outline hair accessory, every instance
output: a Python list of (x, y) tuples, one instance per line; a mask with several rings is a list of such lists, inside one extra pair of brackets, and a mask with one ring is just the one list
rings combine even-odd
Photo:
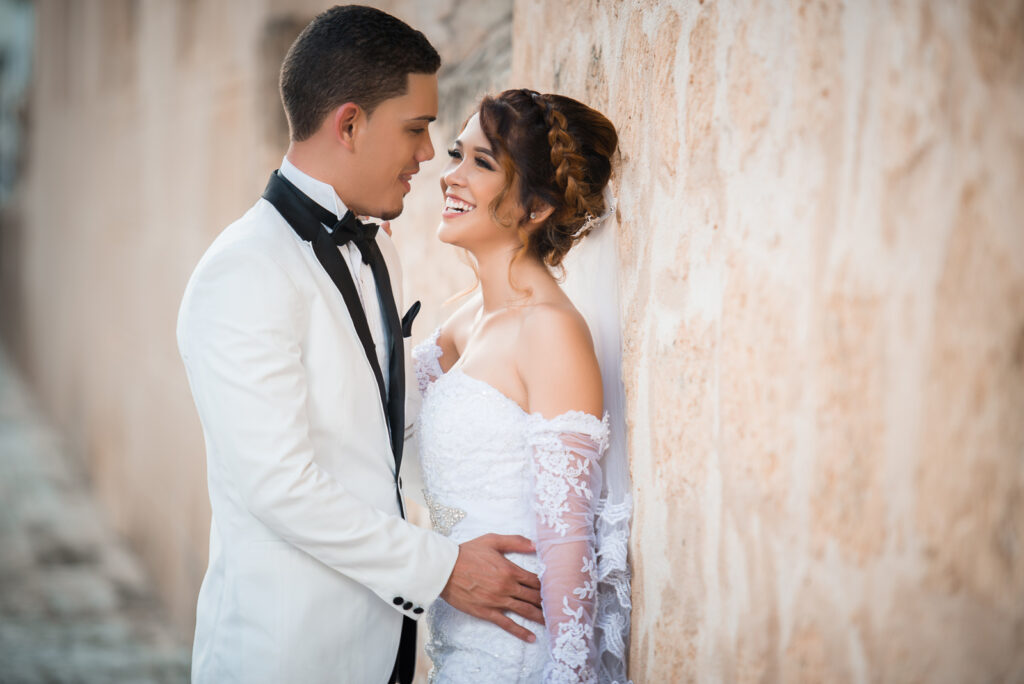
[(603, 196), (605, 204), (605, 211), (599, 216), (595, 216), (588, 212), (585, 217), (585, 221), (579, 229), (573, 233), (573, 237), (577, 238), (587, 231), (592, 228), (596, 228), (614, 214), (617, 206), (617, 198), (612, 194), (610, 186), (606, 185), (603, 191)]

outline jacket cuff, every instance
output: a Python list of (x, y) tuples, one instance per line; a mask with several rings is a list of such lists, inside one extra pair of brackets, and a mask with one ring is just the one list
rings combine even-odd
[(417, 620), (424, 614), (426, 609), (435, 601), (446, 586), (458, 557), (459, 544), (435, 532), (428, 532), (435, 538), (436, 546), (427, 562), (418, 564), (417, 580), (416, 585), (405, 591), (398, 591), (390, 598), (389, 605), (407, 617)]

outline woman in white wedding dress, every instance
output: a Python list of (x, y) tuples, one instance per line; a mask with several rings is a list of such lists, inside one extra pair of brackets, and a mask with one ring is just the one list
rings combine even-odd
[[(507, 614), (536, 635), (534, 644), (519, 640), (496, 625), (457, 611), (440, 599), (428, 611), (431, 682), (451, 684), (487, 682), (625, 682), (629, 619), (629, 577), (626, 554), (630, 510), (628, 475), (621, 435), (609, 429), (622, 424), (621, 414), (610, 421), (605, 396), (618, 388), (618, 338), (602, 354), (615, 362), (599, 363), (589, 323), (553, 276), (574, 244), (584, 244), (615, 209), (607, 186), (618, 135), (602, 114), (568, 97), (512, 89), (482, 102), (449, 151), (451, 159), (442, 180), (445, 205), (438, 233), (440, 240), (467, 249), (474, 259), (480, 289), (413, 353), (423, 404), (418, 430), (425, 496), (434, 528), (460, 542), (491, 532), (522, 535), (534, 541), (537, 554), (509, 554), (510, 559), (540, 576), (545, 625)], [(610, 301), (598, 302), (617, 320), (614, 273), (602, 273), (590, 294), (610, 289)]]

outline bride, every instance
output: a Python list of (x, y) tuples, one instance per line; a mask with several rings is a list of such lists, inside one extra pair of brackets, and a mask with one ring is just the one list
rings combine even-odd
[[(537, 554), (509, 554), (510, 560), (540, 575), (545, 624), (532, 623), (510, 612), (507, 617), (535, 635), (534, 643), (523, 642), (498, 626), (454, 609), (446, 600), (435, 601), (427, 615), (431, 636), (426, 649), (434, 664), (430, 682), (625, 682), (629, 618), (629, 581), (626, 552), (630, 508), (627, 467), (621, 433), (621, 405), (606, 406), (606, 395), (620, 396), (617, 337), (609, 346), (565, 293), (555, 276), (571, 248), (584, 249), (615, 207), (607, 187), (618, 134), (604, 115), (568, 97), (525, 90), (510, 90), (484, 99), (449, 151), (450, 161), (441, 181), (445, 202), (438, 234), (441, 241), (467, 249), (475, 263), (480, 289), (413, 353), (423, 402), (419, 426), (424, 492), (434, 528), (460, 543), (489, 532), (524, 535), (536, 543)], [(618, 335), (613, 260), (580, 295), (582, 299), (608, 296), (595, 310), (615, 319), (611, 334)]]

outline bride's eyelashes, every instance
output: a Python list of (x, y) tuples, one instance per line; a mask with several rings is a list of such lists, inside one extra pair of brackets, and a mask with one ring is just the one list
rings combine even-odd
[[(474, 161), (484, 169), (493, 171), (494, 169), (492, 165), (482, 156), (477, 156)], [(457, 148), (450, 148), (448, 152), (449, 157), (457, 161), (462, 160), (462, 152)]]

